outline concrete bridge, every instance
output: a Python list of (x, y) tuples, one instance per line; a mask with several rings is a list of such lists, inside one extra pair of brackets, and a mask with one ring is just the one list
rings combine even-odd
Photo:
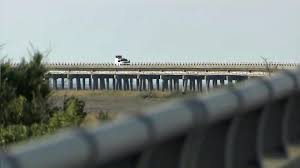
[(159, 106), (144, 110), (138, 115), (114, 121), (105, 125), (86, 128), (76, 128), (64, 131), (43, 139), (35, 140), (17, 145), (10, 146), (7, 151), (0, 153), (0, 164), (2, 160), (3, 168), (116, 168), (247, 168), (296, 168), (300, 167), (300, 74), (300, 69), (291, 71), (286, 71), (267, 77), (247, 81), (236, 87), (213, 91), (208, 94), (202, 94), (182, 99), (173, 100)]
[(211, 88), (234, 83), (251, 78), (268, 75), (274, 71), (281, 70), (293, 69), (300, 65), (294, 64), (237, 64), (239, 63), (232, 64), (210, 63), (202, 64), (198, 63), (188, 64), (154, 64), (150, 63), (146, 64), (136, 64), (121, 66), (117, 66), (113, 64), (70, 64), (59, 63), (55, 64), (45, 64), (49, 70), (46, 77), (49, 81), (50, 86), (54, 89), (75, 89), (79, 90), (83, 89), (100, 90), (135, 90), (142, 91), (146, 90), (177, 91), (181, 90), (185, 91), (189, 90), (198, 92), (207, 91)]

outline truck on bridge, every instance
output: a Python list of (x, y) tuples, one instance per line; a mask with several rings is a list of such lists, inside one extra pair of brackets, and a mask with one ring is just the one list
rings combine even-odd
[(116, 55), (115, 58), (115, 65), (119, 66), (122, 65), (130, 65), (130, 60), (127, 59), (122, 57), (122, 55)]

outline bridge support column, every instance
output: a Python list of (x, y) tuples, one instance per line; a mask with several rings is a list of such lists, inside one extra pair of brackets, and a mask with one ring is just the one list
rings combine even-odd
[(133, 78), (132, 77), (128, 80), (131, 80), (129, 81), (130, 83), (130, 90), (133, 91)]
[(62, 77), (61, 80), (61, 85), (62, 89), (65, 89), (65, 85), (64, 80), (66, 78)]
[(196, 86), (195, 81), (195, 79), (194, 78), (190, 80), (193, 82), (191, 82), (192, 86), (192, 91), (195, 91), (196, 89), (195, 84)]
[(129, 90), (129, 87), (128, 78), (126, 77), (123, 78), (124, 84), (124, 89), (125, 91)]
[(142, 91), (142, 83), (143, 83), (141, 78), (138, 79), (139, 83), (139, 91)]
[(206, 79), (206, 91), (209, 91), (210, 89), (210, 79)]
[(127, 90), (130, 90), (130, 82), (128, 81), (130, 81), (128, 77), (126, 77), (126, 86)]
[(167, 87), (166, 88), (167, 83), (166, 79), (162, 78), (162, 91), (164, 92), (165, 91)]
[(171, 93), (173, 90), (173, 80), (174, 79), (170, 78), (168, 83), (169, 83)]
[(189, 90), (192, 91), (192, 79), (190, 77), (189, 82)]
[(173, 85), (173, 90), (176, 91), (177, 89), (176, 82), (176, 78), (174, 78), (172, 79)]
[(96, 90), (98, 89), (98, 77), (93, 77), (93, 89)]
[(123, 85), (122, 78), (120, 76), (117, 81), (118, 81), (118, 90), (122, 90), (123, 89)]
[(161, 79), (156, 79), (156, 87), (159, 92), (160, 89), (160, 81), (159, 80)]
[(89, 89), (92, 90), (92, 79), (93, 78), (89, 77)]
[(182, 81), (182, 92), (186, 92), (187, 90), (187, 80), (185, 76), (183, 76)]
[(76, 88), (77, 90), (81, 90), (81, 78), (80, 77), (76, 77), (76, 86), (77, 84)]
[(53, 87), (56, 91), (58, 89), (57, 86), (57, 78), (55, 76), (53, 79)]
[(110, 90), (110, 84), (109, 77), (107, 77), (106, 80), (106, 90)]
[(126, 81), (125, 77), (123, 77), (120, 79), (121, 83), (121, 87), (122, 89), (120, 90), (124, 89), (122, 90), (126, 90)]
[(197, 79), (197, 90), (200, 92), (202, 92), (202, 79)]
[(119, 89), (120, 80), (119, 77), (116, 77), (116, 90), (120, 90)]
[(104, 90), (105, 88), (105, 82), (103, 77), (101, 75), (100, 80), (100, 90)]
[(148, 79), (148, 80), (150, 91), (154, 90), (153, 89), (153, 79), (152, 78)]
[(84, 91), (86, 88), (86, 80), (85, 82), (86, 78), (84, 77), (82, 78), (83, 82), (82, 81), (83, 85), (82, 87)]
[(69, 83), (68, 82), (69, 86), (68, 88), (70, 89), (73, 89), (73, 78), (72, 77), (68, 77)]
[(118, 76), (116, 79), (116, 90), (120, 90), (120, 80)]
[(136, 90), (139, 91), (140, 91), (140, 80), (139, 76), (137, 76), (136, 81)]
[(137, 79), (138, 86), (138, 90), (141, 91), (142, 91), (142, 79), (140, 78)]
[(116, 90), (116, 76), (114, 74), (113, 81), (113, 90)]
[(213, 87), (217, 87), (217, 79), (213, 79)]
[(222, 79), (221, 78), (220, 83), (223, 87), (225, 84), (225, 83), (224, 79)]
[(150, 78), (145, 79), (146, 81), (146, 90), (150, 91)]
[(233, 84), (233, 81), (231, 76), (227, 76), (226, 79), (227, 77), (228, 84), (229, 86)]
[(146, 78), (142, 79), (142, 87), (144, 88), (142, 88), (144, 92), (146, 89), (146, 79), (144, 79)]
[(169, 83), (169, 79), (166, 79), (166, 89), (168, 92), (170, 88)]

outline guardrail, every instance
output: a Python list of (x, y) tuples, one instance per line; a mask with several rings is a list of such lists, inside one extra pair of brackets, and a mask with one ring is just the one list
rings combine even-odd
[(100, 127), (82, 128), (75, 128), (38, 141), (34, 141), (10, 147), (8, 152), (1, 153), (0, 159), (5, 168), (88, 168), (98, 167), (109, 168), (193, 168), (199, 167), (217, 168), (279, 167), (300, 167), (300, 147), (297, 143), (300, 138), (300, 69), (292, 71), (285, 71), (272, 76), (247, 81), (238, 86), (222, 90), (216, 90), (207, 95), (201, 95), (188, 98), (175, 100), (147, 110), (139, 115), (122, 119)]
[[(119, 66), (112, 63), (73, 63), (60, 62), (56, 63), (43, 63), (50, 71), (54, 70), (55, 71), (137, 71), (163, 71), (167, 70), (176, 71), (188, 70), (197, 71), (251, 71), (268, 72), (272, 72), (283, 69), (293, 69), (300, 66), (300, 63), (276, 63), (272, 62), (268, 63), (212, 63), (142, 63), (144, 62), (136, 63), (132, 63), (129, 65), (123, 65)], [(12, 63), (12, 66), (16, 66), (20, 63)]]

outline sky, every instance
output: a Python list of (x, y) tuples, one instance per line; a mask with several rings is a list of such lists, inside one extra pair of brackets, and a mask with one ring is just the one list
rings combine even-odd
[(231, 0), (96, 0), (0, 0), (0, 44), (6, 44), (0, 52), (0, 58), (6, 55), (14, 61), (18, 61), (22, 57), (28, 57), (28, 50), (30, 50), (30, 44), (44, 52), (52, 50), (45, 60), (49, 62), (79, 62), (94, 63), (113, 62), (114, 56), (120, 54), (134, 62), (262, 62), (261, 57), (265, 57), (271, 62), (300, 62), (300, 0), (253, 0), (249, 1)]

